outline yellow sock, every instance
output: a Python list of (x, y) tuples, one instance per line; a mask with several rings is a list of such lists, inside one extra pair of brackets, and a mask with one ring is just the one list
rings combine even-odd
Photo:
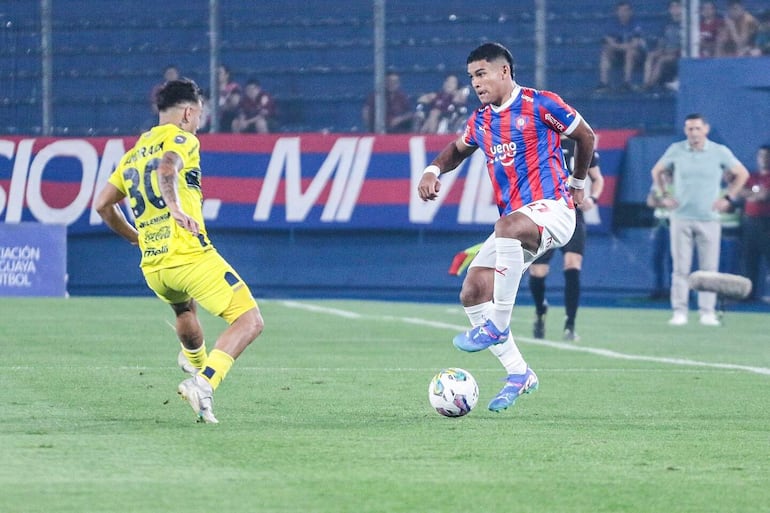
[(205, 342), (198, 348), (194, 350), (190, 350), (186, 348), (182, 344), (182, 352), (187, 359), (192, 365), (198, 369), (201, 369), (207, 359), (207, 354)]
[(214, 348), (209, 355), (202, 370), (198, 374), (206, 379), (211, 385), (215, 391), (234, 363), (234, 359), (229, 355), (223, 351)]

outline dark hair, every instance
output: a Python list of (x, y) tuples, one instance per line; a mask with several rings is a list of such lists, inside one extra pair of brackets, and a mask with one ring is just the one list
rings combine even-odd
[(184, 103), (197, 103), (202, 101), (202, 94), (198, 85), (192, 79), (182, 78), (183, 79), (169, 81), (161, 87), (156, 96), (156, 106), (161, 112)]
[(692, 114), (688, 114), (685, 118), (685, 121), (692, 120), (701, 120), (705, 123), (708, 123), (707, 119), (703, 114), (699, 113), (690, 113)]
[(758, 149), (761, 150), (769, 151), (770, 153), (770, 143), (766, 144), (760, 145)]
[(483, 60), (490, 62), (500, 59), (505, 59), (511, 68), (511, 74), (513, 77), (514, 71), (514, 64), (511, 52), (504, 46), (498, 43), (485, 43), (472, 51), (467, 57), (466, 64)]

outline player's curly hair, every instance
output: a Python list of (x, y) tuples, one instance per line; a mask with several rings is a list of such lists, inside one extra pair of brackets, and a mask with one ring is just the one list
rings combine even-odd
[(466, 64), (483, 60), (490, 62), (500, 59), (505, 59), (511, 68), (511, 74), (513, 77), (514, 69), (514, 62), (512, 54), (506, 47), (499, 43), (493, 42), (483, 44), (472, 51), (467, 58)]
[(196, 103), (202, 101), (202, 92), (198, 85), (191, 79), (184, 78), (170, 81), (163, 85), (156, 97), (156, 104), (158, 111), (162, 112), (175, 106), (186, 103)]

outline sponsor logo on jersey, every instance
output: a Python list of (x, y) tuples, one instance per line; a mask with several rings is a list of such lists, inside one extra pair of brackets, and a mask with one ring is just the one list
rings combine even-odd
[(510, 141), (505, 143), (501, 143), (494, 145), (489, 149), (492, 156), (492, 162), (499, 162), (504, 166), (509, 166), (513, 164), (517, 151), (516, 142)]
[(143, 253), (143, 257), (151, 257), (169, 253), (168, 245), (164, 245), (163, 247), (157, 248), (150, 247), (145, 249)]
[(546, 121), (550, 123), (553, 127), (557, 129), (558, 131), (562, 132), (567, 129), (564, 125), (553, 116), (549, 113), (546, 113), (545, 118)]

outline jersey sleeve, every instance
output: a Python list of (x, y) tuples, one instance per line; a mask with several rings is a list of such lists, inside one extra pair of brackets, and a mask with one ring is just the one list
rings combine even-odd
[(721, 145), (722, 158), (722, 167), (727, 170), (731, 169), (740, 163), (740, 162), (731, 150), (727, 146)]
[(480, 146), (479, 142), (477, 139), (476, 120), (478, 116), (478, 109), (470, 116), (466, 122), (464, 131), (462, 137), (462, 141), (466, 146), (475, 148)]
[(549, 91), (540, 91), (537, 97), (539, 102), (538, 113), (541, 120), (550, 128), (558, 133), (568, 135), (572, 133), (578, 125), (582, 119), (579, 113), (569, 105), (558, 95)]
[(172, 151), (176, 153), (186, 162), (190, 156), (199, 148), (199, 142), (197, 138), (194, 134), (180, 130), (179, 132), (169, 134), (169, 136), (164, 141), (164, 151)]
[(662, 165), (668, 169), (673, 169), (673, 156), (675, 152), (677, 147), (677, 143), (671, 144), (660, 158), (659, 161)]

